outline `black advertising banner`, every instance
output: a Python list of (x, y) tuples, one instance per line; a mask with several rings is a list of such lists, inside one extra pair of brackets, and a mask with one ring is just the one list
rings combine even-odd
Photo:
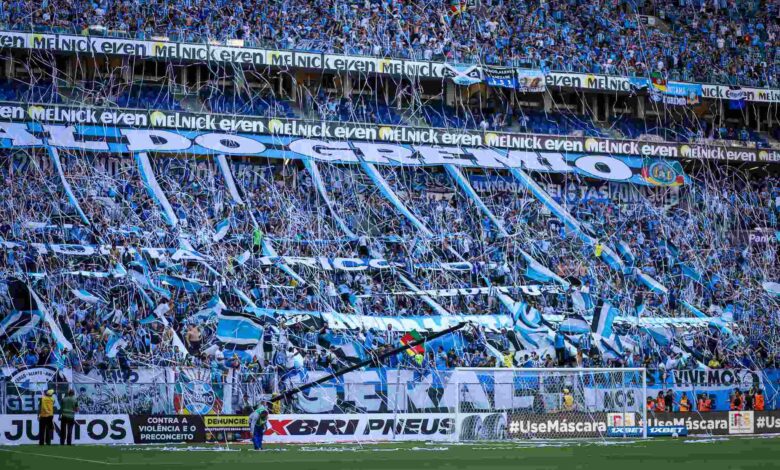
[(744, 410), (742, 411), (691, 413), (662, 413), (648, 414), (648, 422), (650, 426), (683, 426), (687, 428), (689, 435), (729, 435), (752, 434), (780, 434), (780, 411), (756, 411)]
[(652, 413), (648, 412), (648, 425), (656, 427), (665, 427), (682, 426), (686, 428), (689, 435), (729, 435), (729, 412), (681, 413)]
[(181, 442), (206, 442), (205, 434), (202, 416), (192, 415), (130, 415), (134, 442), (138, 444), (168, 443)]
[(603, 412), (590, 413), (582, 412), (551, 413), (547, 414), (525, 412), (514, 414), (510, 413), (507, 428), (507, 437), (514, 439), (533, 439), (584, 438), (606, 437), (608, 429), (608, 414)]
[[(456, 429), (456, 418), (452, 413), (432, 414), (408, 413), (314, 414), (272, 415), (265, 432), (266, 440), (273, 443), (352, 442), (365, 441), (449, 441), (456, 430), (463, 439), (555, 439), (600, 438), (615, 435), (616, 426), (632, 430), (641, 426), (641, 413), (570, 412), (560, 413), (535, 413), (525, 410), (521, 412), (464, 414), (460, 417), (460, 425)], [(74, 444), (127, 444), (198, 443), (229, 440), (234, 441), (250, 439), (249, 417), (241, 415), (86, 415), (77, 414)], [(674, 429), (678, 435), (705, 436), (780, 434), (780, 411), (748, 411), (705, 412), (701, 413), (648, 413), (647, 425), (657, 430)], [(12, 444), (35, 444), (38, 439), (38, 418), (32, 414), (0, 415), (0, 441)], [(55, 420), (55, 430), (59, 431), (59, 416)], [(635, 432), (627, 437), (637, 437)]]
[(754, 414), (755, 432), (758, 434), (780, 434), (780, 412), (776, 411), (760, 411), (756, 412), (751, 412)]
[[(754, 411), (739, 411), (709, 412), (701, 413), (647, 413), (647, 426), (660, 428), (685, 427), (689, 436), (716, 435), (780, 434), (780, 411)], [(618, 415), (614, 413), (592, 413), (578, 412), (539, 414), (524, 412), (520, 414), (509, 414), (507, 426), (507, 435), (512, 438), (524, 439), (533, 438), (585, 438), (604, 437), (609, 435), (608, 428), (616, 425), (609, 415)], [(637, 413), (636, 422), (641, 421), (641, 414)]]

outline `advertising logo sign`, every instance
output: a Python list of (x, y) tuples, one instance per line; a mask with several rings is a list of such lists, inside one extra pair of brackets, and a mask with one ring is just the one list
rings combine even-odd
[(728, 420), (729, 434), (751, 434), (755, 433), (755, 423), (753, 411), (730, 411), (729, 413)]
[(636, 417), (635, 413), (628, 412), (630, 413), (607, 413), (607, 421), (609, 425), (613, 427), (629, 426), (636, 426)]

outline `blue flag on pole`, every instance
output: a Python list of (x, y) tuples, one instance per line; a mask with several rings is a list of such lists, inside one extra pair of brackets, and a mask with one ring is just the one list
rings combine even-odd
[(592, 332), (596, 333), (603, 337), (608, 338), (613, 335), (613, 325), (615, 318), (619, 315), (619, 311), (608, 302), (602, 301), (600, 306), (595, 311), (592, 321)]
[(217, 325), (216, 336), (222, 343), (236, 345), (255, 345), (262, 339), (264, 328), (261, 319), (253, 315), (229, 310), (222, 310), (217, 316), (218, 321)]

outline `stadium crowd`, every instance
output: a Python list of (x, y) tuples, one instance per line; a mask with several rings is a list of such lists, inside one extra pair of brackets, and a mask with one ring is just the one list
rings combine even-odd
[[(0, 154), (0, 367), (58, 366), (83, 373), (111, 371), (126, 379), (133, 368), (170, 366), (207, 368), (216, 384), (230, 371), (273, 392), (300, 371), (333, 371), (375, 355), (374, 366), (411, 368), (424, 375), (459, 367), (645, 367), (656, 370), (777, 367), (780, 356), (778, 333), (780, 180), (770, 172), (739, 166), (692, 165), (691, 179), (680, 186), (646, 186), (551, 174), (531, 174), (543, 196), (506, 170), (303, 163), (299, 161), (227, 158), (223, 167), (211, 156), (168, 155), (128, 156), (63, 151), (57, 156), (31, 149)], [(779, 1), (562, 1), (482, 0), (469, 9), (449, 1), (205, 1), (84, 2), (0, 0), (0, 28), (42, 28), (94, 32), (96, 26), (133, 37), (164, 35), (189, 41), (237, 39), (271, 47), (637, 75), (660, 72), (677, 79), (780, 87)], [(448, 106), (437, 99), (414, 104), (378, 102), (378, 89), (359, 97), (317, 90), (294, 104), (265, 90), (257, 95), (211, 85), (186, 95), (172, 87), (84, 82), (66, 91), (53, 80), (20, 85), (11, 81), (0, 86), (0, 100), (30, 103), (85, 103), (124, 107), (407, 125), (638, 138), (649, 135), (680, 142), (724, 139), (766, 145), (764, 138), (744, 127), (695, 120), (693, 112), (644, 120), (614, 115), (600, 123), (568, 110), (548, 113), (490, 102)], [(375, 358), (402, 343), (409, 332), (390, 326), (350, 329), (324, 321), (321, 314), (388, 320), (457, 316), (474, 319), (472, 326), (418, 352)], [(394, 268), (357, 270), (318, 269), (302, 258), (387, 260)], [(240, 312), (252, 317), (260, 338), (238, 337), (240, 329), (221, 328), (226, 317)], [(602, 335), (591, 327), (605, 304), (620, 312), (612, 333)], [(93, 255), (58, 253), (35, 244), (106, 246)], [(486, 314), (512, 320), (495, 328), (480, 320)], [(530, 284), (544, 287), (532, 295), (518, 289)], [(653, 24), (639, 13), (655, 15), (662, 23)], [(464, 188), (463, 180), (475, 188), (477, 198)], [(298, 260), (272, 260), (277, 254)]]
[[(667, 73), (672, 79), (760, 86), (778, 86), (779, 4), (776, 0), (729, 1), (725, 0), (566, 0), (544, 1), (522, 0), (482, 0), (475, 2), (436, 0), (426, 2), (382, 0), (325, 1), (314, 3), (299, 0), (275, 2), (209, 0), (205, 1), (121, 2), (102, 0), (92, 2), (51, 0), (36, 2), (4, 0), (0, 5), (0, 26), (13, 29), (54, 29), (75, 32), (95, 30), (137, 38), (166, 36), (187, 41), (238, 39), (267, 47), (475, 63), (531, 66), (550, 70), (643, 75), (653, 71)], [(652, 15), (660, 21), (651, 23), (645, 15)]]
[[(340, 312), (347, 315), (412, 317), (454, 314), (509, 314), (516, 326), (496, 330), (479, 326), (457, 334), (454, 342), (429, 347), (424, 354), (400, 354), (384, 359), (383, 365), (434, 371), (460, 366), (645, 366), (652, 369), (774, 367), (779, 357), (777, 298), (762, 283), (777, 279), (778, 179), (771, 176), (747, 178), (743, 169), (707, 169), (683, 187), (640, 190), (631, 185), (535, 176), (597, 242), (590, 245), (575, 235), (526, 189), (509, 185), (481, 187), (481, 200), (502, 224), (502, 232), (441, 168), (379, 168), (379, 175), (399, 198), (394, 203), (361, 168), (345, 165), (320, 165), (319, 172), (325, 193), (320, 192), (310, 172), (293, 162), (230, 163), (245, 204), (233, 202), (214, 162), (178, 157), (152, 157), (152, 169), (180, 222), (172, 228), (159, 204), (150, 197), (134, 162), (117, 156), (63, 154), (64, 173), (90, 225), (82, 223), (51, 164), (39, 154), (6, 154), (2, 161), (3, 186), (0, 190), (0, 237), (6, 242), (59, 243), (141, 247), (188, 247), (207, 261), (178, 260), (169, 253), (154, 257), (111, 249), (107, 254), (85, 257), (41, 253), (31, 245), (5, 246), (0, 261), (6, 288), (1, 298), (7, 311), (15, 310), (9, 284), (21, 278), (34, 289), (74, 348), (63, 351), (48, 322), (3, 341), (0, 364), (18, 367), (52, 364), (88, 373), (92, 369), (128, 372), (133, 367), (174, 365), (208, 367), (217, 382), (232, 367), (248, 380), (262, 377), (272, 389), (293, 370), (333, 370), (400, 343), (404, 331), (377, 328), (346, 330), (313, 320), (317, 312)], [(609, 341), (576, 326), (582, 315), (590, 316), (606, 300), (626, 317), (653, 318), (711, 317), (711, 321), (700, 326), (642, 327), (616, 320), (614, 337)], [(262, 264), (258, 259), (273, 252), (289, 256), (369, 258), (390, 260), (406, 268), (349, 272), (315, 270), (302, 265)], [(217, 334), (220, 320), (214, 299), (225, 311), (249, 311), (264, 319), (261, 348), (243, 349)], [(451, 296), (422, 295), (418, 290), (521, 285), (540, 281), (540, 265), (551, 270), (545, 281), (557, 287), (537, 296), (483, 292)], [(550, 336), (533, 347), (521, 338), (518, 324), (537, 313), (542, 319), (563, 315), (560, 322), (539, 321), (534, 332), (548, 331)], [(664, 294), (630, 270), (616, 270), (599, 258), (604, 247), (614, 247), (628, 268), (636, 268), (669, 289)], [(509, 177), (498, 170), (466, 171), (469, 180), (506, 181)], [(431, 270), (420, 266), (469, 261), (470, 270)], [(215, 241), (218, 221), (229, 220), (229, 234)], [(431, 233), (427, 236), (400, 209), (399, 202)], [(75, 294), (79, 288), (100, 298), (94, 301)], [(751, 238), (755, 233), (768, 235), (761, 243)]]

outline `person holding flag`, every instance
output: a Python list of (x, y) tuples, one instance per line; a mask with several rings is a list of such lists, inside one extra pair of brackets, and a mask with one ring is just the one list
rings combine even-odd
[[(414, 342), (422, 340), (422, 335), (417, 331), (413, 329), (408, 332), (401, 337), (400, 342), (405, 346), (409, 345)], [(421, 344), (417, 344), (406, 349), (407, 354), (413, 357), (419, 354), (424, 354), (426, 348)], [(392, 325), (388, 325), (388, 329), (389, 327)]]
[(260, 229), (259, 227), (254, 227), (252, 234), (252, 249), (254, 253), (262, 253), (262, 242), (264, 237), (264, 233)]
[(269, 413), (267, 407), (261, 403), (250, 415), (250, 429), (252, 433), (252, 440), (255, 450), (262, 450), (262, 445), (264, 433), (266, 429)]

